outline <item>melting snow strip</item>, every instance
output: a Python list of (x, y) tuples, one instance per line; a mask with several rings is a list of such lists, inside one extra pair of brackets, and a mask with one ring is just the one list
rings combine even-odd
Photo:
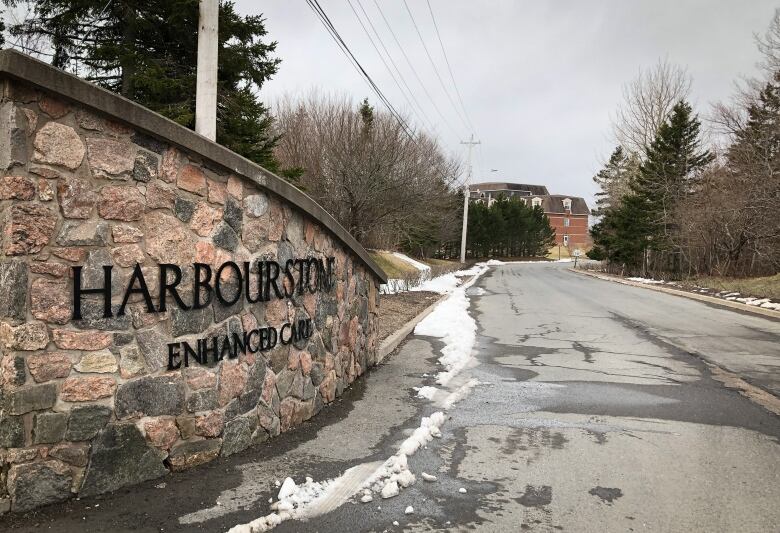
[[(315, 482), (309, 477), (304, 484), (296, 485), (289, 476), (282, 485), (278, 495), (279, 500), (271, 505), (274, 512), (247, 523), (234, 526), (227, 533), (258, 533), (270, 530), (285, 520), (294, 519), (309, 519), (336, 509), (363, 489), (361, 500), (365, 503), (373, 500), (372, 493), (378, 493), (384, 498), (394, 497), (417, 480), (408, 467), (408, 458), (433, 439), (441, 436), (440, 429), (447, 417), (441, 410), (421, 419), (421, 424), (399, 447), (398, 452), (383, 463), (376, 462), (357, 465), (347, 470), (339, 477), (321, 482)], [(462, 286), (452, 285), (448, 298), (417, 326), (415, 333), (443, 338), (446, 344), (440, 361), (448, 370), (437, 375), (437, 381), (445, 385), (471, 361), (471, 354), (476, 338), (476, 322), (468, 315), (469, 302), (466, 292), (490, 266), (502, 264), (499, 260), (475, 265), (470, 269), (455, 273), (453, 277), (471, 275), (472, 279)], [(472, 379), (447, 396), (441, 406), (446, 410), (465, 397), (479, 381)], [(438, 390), (434, 387), (423, 387), (418, 390), (418, 395), (424, 390), (432, 395)], [(426, 334), (416, 330), (433, 315), (423, 330)]]

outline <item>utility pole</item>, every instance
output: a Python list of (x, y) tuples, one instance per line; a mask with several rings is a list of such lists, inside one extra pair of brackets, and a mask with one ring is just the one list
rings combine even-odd
[(466, 252), (467, 225), (468, 223), (468, 213), (470, 194), (470, 185), (472, 177), (472, 150), (473, 146), (481, 144), (481, 141), (474, 141), (474, 137), (472, 133), (469, 141), (460, 143), (468, 146), (468, 157), (467, 176), (464, 188), (464, 209), (463, 214), (461, 247), (460, 262), (465, 264)]
[(198, 46), (197, 54), (196, 91), (196, 107), (195, 128), (196, 132), (212, 141), (216, 141), (216, 112), (217, 90), (218, 44), (218, 24), (219, 0), (199, 0)]

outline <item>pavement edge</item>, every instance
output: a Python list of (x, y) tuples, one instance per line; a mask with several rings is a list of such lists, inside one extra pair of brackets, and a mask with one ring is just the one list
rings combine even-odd
[(438, 304), (440, 304), (448, 295), (443, 293), (438, 299), (393, 333), (384, 339), (377, 350), (377, 364), (381, 363), (387, 356), (395, 350), (408, 335), (412, 332), (416, 325), (432, 312)]
[(645, 284), (631, 281), (614, 276), (569, 268), (568, 270), (571, 272), (603, 280), (665, 293), (713, 304), (723, 307), (750, 313), (780, 320), (780, 312), (748, 305), (743, 303), (730, 301), (705, 295), (697, 294), (682, 290)]

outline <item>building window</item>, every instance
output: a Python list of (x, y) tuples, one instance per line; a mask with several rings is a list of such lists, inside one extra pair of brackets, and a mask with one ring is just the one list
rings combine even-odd
[(568, 246), (569, 244), (569, 237), (568, 235), (564, 235), (563, 238), (563, 242), (564, 246)]
[(564, 227), (569, 227), (570, 225), (570, 219), (568, 218), (564, 218)]
[(532, 206), (534, 207), (541, 206), (541, 199), (536, 197), (532, 199)]
[(571, 199), (567, 198), (563, 200), (563, 206), (565, 210), (570, 211), (571, 209)]

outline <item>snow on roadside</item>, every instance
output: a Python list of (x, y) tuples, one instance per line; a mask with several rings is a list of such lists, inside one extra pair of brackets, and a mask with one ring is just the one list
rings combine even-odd
[[(730, 291), (722, 291), (716, 292), (712, 289), (705, 287), (693, 287), (691, 292), (713, 297), (729, 301), (743, 303), (751, 306), (780, 311), (780, 302), (773, 302), (771, 298), (744, 297), (740, 292)], [(675, 282), (638, 277), (629, 277), (625, 280), (650, 285), (665, 285), (679, 289), (686, 290), (686, 288)]]
[(451, 288), (448, 297), (442, 302), (426, 317), (415, 327), (415, 334), (434, 337), (443, 339), (445, 345), (441, 351), (442, 355), (439, 359), (445, 370), (437, 374), (436, 381), (441, 385), (447, 385), (449, 381), (469, 364), (472, 358), (471, 354), (476, 338), (476, 323), (468, 312), (470, 302), (466, 292), (489, 267), (483, 262), (466, 271), (459, 272), (472, 274), (472, 278), (464, 284)]
[[(278, 501), (271, 505), (273, 512), (248, 523), (234, 526), (227, 533), (258, 533), (270, 530), (286, 520), (305, 517), (311, 518), (319, 513), (315, 509), (332, 509), (335, 502), (328, 506), (320, 505), (324, 499), (335, 500), (336, 492), (343, 497), (349, 488), (349, 496), (362, 492), (360, 500), (366, 504), (374, 499), (372, 493), (377, 493), (383, 498), (390, 498), (400, 494), (401, 490), (415, 483), (417, 477), (408, 469), (408, 458), (435, 438), (441, 437), (441, 427), (446, 419), (444, 411), (436, 411), (429, 416), (422, 417), (421, 424), (400, 445), (397, 452), (372, 471), (357, 488), (344, 480), (359, 473), (367, 467), (372, 467), (371, 463), (354, 466), (336, 478), (317, 483), (307, 476), (305, 483), (297, 486), (291, 477), (286, 478), (278, 493)], [(443, 355), (439, 360), (447, 370), (437, 374), (437, 382), (444, 386), (472, 360), (471, 354), (476, 338), (476, 323), (468, 314), (469, 302), (466, 292), (489, 267), (483, 262), (467, 270), (457, 272), (452, 275), (454, 280), (441, 285), (450, 294), (415, 328), (415, 333), (442, 338), (446, 345), (442, 350)], [(448, 395), (442, 402), (443, 410), (448, 410), (480, 382), (472, 379)], [(434, 387), (425, 386), (418, 389), (418, 395), (431, 396), (439, 390)], [(457, 276), (473, 276), (468, 282), (461, 284)], [(435, 481), (435, 476), (429, 476), (429, 481)], [(495, 260), (491, 265), (503, 264)]]
[(626, 278), (627, 280), (640, 283), (647, 284), (662, 284), (667, 283), (663, 280), (658, 280), (646, 278), (638, 277), (628, 277), (630, 278)]
[(435, 393), (439, 390), (435, 387), (429, 386), (424, 386), (419, 388), (415, 388), (417, 391), (417, 397), (424, 398), (429, 400), (433, 399)]

